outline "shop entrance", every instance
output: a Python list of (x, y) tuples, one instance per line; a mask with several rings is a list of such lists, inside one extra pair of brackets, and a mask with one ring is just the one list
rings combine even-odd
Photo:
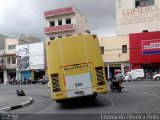
[(110, 76), (109, 74), (110, 78), (111, 79), (115, 78), (114, 71), (117, 70), (121, 70), (121, 65), (119, 64), (113, 64), (109, 65), (109, 72)]
[(34, 79), (37, 80), (44, 78), (43, 77), (44, 74), (45, 76), (45, 71), (34, 71)]
[(0, 84), (3, 83), (4, 83), (3, 75), (3, 71), (0, 71)]
[(16, 78), (16, 71), (12, 70), (14, 71), (8, 71), (8, 78), (10, 75), (10, 79), (15, 78)]
[(147, 78), (152, 78), (153, 75), (159, 73), (160, 73), (160, 64), (158, 63), (154, 63), (156, 64), (142, 64), (141, 66), (144, 70), (146, 79)]
[(107, 67), (104, 67), (105, 70), (106, 80), (110, 79), (108, 77), (108, 71)]

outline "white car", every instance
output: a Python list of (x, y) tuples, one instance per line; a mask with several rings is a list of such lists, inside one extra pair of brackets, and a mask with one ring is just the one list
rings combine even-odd
[(153, 77), (154, 80), (160, 80), (160, 74), (155, 74)]

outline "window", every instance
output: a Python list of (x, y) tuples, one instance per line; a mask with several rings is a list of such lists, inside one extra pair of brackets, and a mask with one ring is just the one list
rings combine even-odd
[(148, 32), (148, 30), (143, 30), (143, 32)]
[(69, 34), (67, 35), (65, 36), (67, 37), (71, 36), (73, 35)]
[(8, 45), (8, 50), (15, 49), (16, 47), (16, 45)]
[(71, 18), (66, 18), (66, 24), (71, 24)]
[(16, 60), (15, 57), (12, 57), (12, 64), (16, 64)]
[(101, 49), (101, 53), (104, 54), (104, 47), (102, 46), (99, 48)]
[(50, 27), (55, 26), (55, 21), (50, 21)]
[(138, 7), (142, 7), (152, 5), (156, 4), (155, 3), (155, 1), (153, 0), (135, 0), (135, 7), (137, 8)]
[(58, 38), (62, 38), (62, 36), (58, 36)]
[(50, 37), (50, 40), (54, 40), (55, 39), (54, 35), (53, 37)]
[(10, 64), (10, 58), (7, 58), (7, 64)]
[(127, 53), (127, 45), (122, 45), (122, 53)]
[(62, 25), (62, 19), (59, 19), (58, 21), (58, 25)]

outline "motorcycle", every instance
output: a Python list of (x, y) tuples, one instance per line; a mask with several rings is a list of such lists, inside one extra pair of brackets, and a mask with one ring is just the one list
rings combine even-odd
[(111, 83), (110, 88), (112, 92), (116, 90), (117, 92), (118, 90), (119, 94), (124, 87), (120, 86), (122, 85), (122, 81), (118, 80), (120, 81), (111, 81)]

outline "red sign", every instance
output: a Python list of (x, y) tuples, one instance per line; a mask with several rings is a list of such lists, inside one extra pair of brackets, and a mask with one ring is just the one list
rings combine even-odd
[(153, 40), (143, 40), (141, 41), (142, 49), (142, 53), (143, 55), (154, 54), (160, 54), (160, 39), (155, 39)]
[(147, 63), (145, 64), (152, 63), (159, 63), (160, 61), (160, 33), (158, 30), (157, 32), (153, 32), (139, 33), (134, 33), (129, 35), (130, 43), (129, 41), (130, 47), (130, 63), (132, 64)]

